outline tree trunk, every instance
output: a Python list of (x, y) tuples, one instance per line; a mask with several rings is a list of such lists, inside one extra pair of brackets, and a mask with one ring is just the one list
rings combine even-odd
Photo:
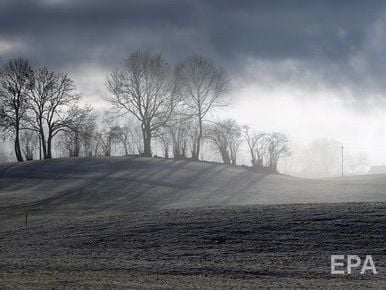
[(256, 166), (257, 164), (256, 158), (252, 147), (249, 147), (251, 156), (251, 161), (252, 167)]
[(146, 157), (152, 157), (151, 146), (151, 139), (152, 135), (150, 130), (146, 128), (144, 129), (143, 130), (143, 140), (144, 150), (143, 155)]
[(198, 119), (199, 127), (199, 132), (196, 141), (196, 147), (194, 151), (192, 153), (192, 160), (197, 161), (199, 161), (199, 156), (201, 148), (201, 142), (203, 130), (202, 121), (202, 119), (199, 115)]
[(42, 158), (42, 143), (41, 136), (39, 133), (39, 160), (43, 159)]
[(79, 157), (80, 153), (80, 146), (79, 133), (77, 132), (75, 133), (74, 148), (73, 157)]
[(47, 139), (47, 153), (45, 157), (45, 159), (52, 159), (52, 154), (51, 150), (52, 146), (52, 137), (50, 133), (49, 134), (49, 135)]
[(124, 144), (123, 143), (125, 151), (125, 156), (128, 156), (129, 155), (127, 142), (126, 141), (123, 142)]
[(47, 155), (46, 142), (43, 128), (42, 124), (39, 124), (40, 129), (39, 127), (40, 133), (39, 131), (40, 137), (41, 146), (43, 153), (43, 155), (44, 159), (45, 159)]
[(229, 165), (231, 164), (231, 162), (230, 158), (228, 154), (225, 150), (220, 150), (221, 154), (224, 164)]
[(16, 134), (14, 144), (15, 153), (17, 161), (19, 162), (23, 162), (24, 161), (22, 155), (20, 147), (19, 132), (19, 128), (16, 128)]

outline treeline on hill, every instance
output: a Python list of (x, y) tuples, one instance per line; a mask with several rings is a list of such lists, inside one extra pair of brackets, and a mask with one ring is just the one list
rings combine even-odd
[[(79, 106), (81, 96), (77, 91), (73, 80), (65, 73), (51, 71), (45, 67), (34, 69), (26, 59), (10, 59), (0, 70), (0, 125), (5, 135), (13, 141), (16, 161), (53, 158), (53, 149), (65, 151), (69, 157), (111, 155), (113, 144), (120, 144), (124, 149), (124, 154), (139, 154), (143, 156), (152, 156), (152, 148), (155, 142), (161, 147), (165, 158), (200, 160), (203, 142), (209, 142), (220, 155), (225, 164), (236, 165), (238, 153), (243, 142), (247, 145), (252, 167), (261, 170), (276, 172), (278, 161), (283, 157), (289, 155), (288, 138), (281, 132), (266, 133), (257, 131), (246, 126), (241, 126), (231, 119), (216, 121), (209, 120), (210, 113), (215, 109), (226, 106), (230, 101), (227, 95), (230, 81), (225, 71), (217, 66), (211, 61), (201, 56), (193, 55), (174, 67), (160, 54), (152, 54), (136, 50), (124, 62), (107, 77), (107, 88), (111, 94), (106, 98), (112, 104), (110, 112), (103, 115), (103, 122), (98, 122), (97, 114), (90, 105)], [(34, 156), (35, 151), (39, 152), (38, 157)]]

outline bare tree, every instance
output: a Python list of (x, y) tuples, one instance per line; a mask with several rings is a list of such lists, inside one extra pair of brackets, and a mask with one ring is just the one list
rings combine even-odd
[(23, 130), (20, 137), (20, 140), (22, 151), (24, 154), (26, 160), (33, 160), (34, 158), (34, 153), (37, 147), (39, 141), (38, 136), (35, 131), (27, 130)]
[(26, 115), (27, 105), (27, 94), (30, 84), (30, 80), (32, 73), (32, 69), (28, 61), (24, 59), (19, 58), (17, 59), (12, 59), (4, 65), (0, 73), (0, 118), (1, 126), (6, 130), (11, 132), (14, 136), (14, 148), (17, 161), (23, 161), (22, 152), (20, 146), (20, 132), (22, 128), (22, 123)]
[(260, 168), (265, 167), (265, 159), (269, 159), (268, 151), (269, 139), (269, 134), (267, 133), (261, 133), (263, 134), (261, 138), (258, 141), (255, 150), (256, 155), (257, 159), (257, 162), (255, 166), (256, 168)]
[(165, 158), (168, 159), (169, 157), (169, 153), (172, 142), (171, 137), (169, 133), (170, 133), (169, 127), (165, 127), (167, 126), (159, 128), (156, 132), (155, 135), (159, 141), (160, 144)]
[(277, 172), (277, 166), (280, 159), (280, 158), (289, 156), (290, 152), (288, 144), (288, 139), (286, 135), (280, 132), (274, 132), (272, 133), (267, 135), (267, 155), (268, 153), (267, 167), (273, 172)]
[(77, 132), (70, 131), (65, 130), (60, 136), (60, 146), (68, 155), (68, 157), (77, 157), (79, 156), (80, 148), (80, 138), (78, 133), (77, 135)]
[(191, 120), (189, 119), (182, 119), (174, 126), (169, 127), (169, 132), (171, 139), (172, 144), (173, 158), (177, 160), (186, 159), (187, 157), (187, 148), (189, 140), (190, 133), (192, 132), (192, 128)]
[(111, 129), (113, 131), (112, 134), (118, 142), (120, 142), (124, 150), (126, 156), (134, 152), (132, 136), (133, 134), (131, 126), (127, 123), (122, 126), (118, 125), (113, 126)]
[(314, 140), (303, 149), (300, 151), (299, 158), (299, 168), (297, 174), (302, 176), (311, 177), (325, 177), (336, 176), (341, 174), (341, 153), (340, 144), (338, 141), (324, 138), (320, 138)]
[(43, 157), (46, 158), (47, 154), (47, 148), (45, 132), (45, 123), (44, 118), (47, 112), (47, 105), (50, 98), (55, 85), (55, 75), (53, 72), (49, 72), (45, 67), (34, 72), (32, 79), (31, 77), (32, 83), (29, 93), (29, 97), (28, 108), (31, 112), (28, 116), (28, 122), (31, 129), (39, 133), (39, 140), (41, 148), (43, 153)]
[(251, 158), (251, 165), (254, 167), (262, 167), (263, 165), (263, 161), (265, 153), (266, 145), (266, 134), (263, 132), (258, 132), (252, 129), (248, 126), (244, 126), (242, 129), (242, 133), (243, 137), (247, 144)]
[(366, 174), (368, 171), (369, 167), (369, 163), (368, 158), (366, 154), (362, 152), (356, 152), (358, 153), (354, 153), (346, 154), (345, 159), (345, 170), (346, 174), (351, 175), (355, 175)]
[(92, 156), (95, 137), (97, 126), (96, 121), (96, 117), (95, 113), (91, 112), (90, 112), (86, 118), (82, 123), (78, 132), (79, 132), (80, 137), (80, 141), (83, 147), (84, 155), (85, 156)]
[(159, 54), (153, 55), (140, 51), (131, 54), (122, 67), (112, 72), (107, 81), (107, 86), (113, 95), (109, 100), (118, 111), (123, 110), (132, 114), (140, 121), (143, 140), (143, 156), (152, 156), (151, 142), (154, 132), (159, 128), (165, 125), (170, 119), (177, 104), (174, 88), (174, 82), (170, 67), (166, 60)]
[(93, 145), (94, 143), (94, 151), (93, 155), (95, 156), (99, 156), (101, 155), (102, 139), (101, 133), (98, 131), (96, 131), (94, 136), (94, 140)]
[(101, 141), (103, 153), (104, 156), (111, 156), (112, 146), (114, 138), (111, 131), (105, 131), (101, 133)]
[(209, 125), (207, 137), (212, 141), (218, 150), (225, 164), (229, 164), (236, 165), (237, 157), (237, 153), (240, 145), (242, 141), (241, 134), (241, 129), (239, 125), (232, 119), (228, 119), (223, 121), (214, 123), (211, 127)]
[(98, 148), (100, 152), (95, 155), (111, 156), (113, 152), (113, 145), (116, 145), (120, 140), (121, 129), (118, 125), (114, 124), (113, 119), (108, 112), (106, 113), (105, 111), (106, 117), (103, 119), (102, 124), (102, 128), (97, 134), (96, 139), (97, 137)]
[(113, 136), (112, 136), (110, 131), (108, 130), (103, 130), (100, 132), (98, 132), (96, 137), (97, 139), (97, 145), (95, 153), (96, 156), (100, 155), (107, 156), (111, 156), (113, 140)]
[(30, 122), (31, 128), (39, 132), (44, 159), (52, 158), (52, 140), (57, 134), (70, 128), (75, 128), (79, 122), (84, 119), (89, 111), (88, 108), (82, 109), (76, 106), (77, 103), (81, 97), (75, 91), (75, 87), (74, 83), (67, 74), (52, 72), (45, 68), (37, 70), (34, 75), (32, 85), (30, 91), (30, 108), (32, 119)]
[(222, 98), (226, 92), (228, 87), (228, 79), (225, 73), (222, 69), (218, 68), (209, 60), (204, 58), (205, 57), (195, 55), (189, 58), (184, 62), (177, 66), (176, 71), (177, 89), (179, 93), (183, 98), (184, 104), (188, 113), (195, 117), (197, 124), (197, 133), (192, 143), (192, 160), (199, 160), (201, 141), (203, 137), (203, 124), (209, 112), (219, 106), (225, 105), (224, 99)]
[(83, 111), (78, 113), (78, 117), (67, 128), (63, 129), (63, 132), (60, 144), (61, 144), (68, 153), (68, 157), (79, 157), (83, 148), (84, 155), (88, 156), (92, 155), (92, 144), (95, 133), (96, 127), (96, 117), (91, 108), (87, 106)]

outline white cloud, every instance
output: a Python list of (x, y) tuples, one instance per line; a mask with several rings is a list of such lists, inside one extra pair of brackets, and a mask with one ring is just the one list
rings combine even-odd
[(15, 50), (20, 48), (21, 46), (21, 42), (19, 41), (13, 41), (2, 38), (0, 38), (0, 55), (5, 54), (7, 54), (14, 51)]

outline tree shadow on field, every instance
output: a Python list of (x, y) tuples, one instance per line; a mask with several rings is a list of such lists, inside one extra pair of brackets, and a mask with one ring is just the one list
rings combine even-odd
[(240, 195), (264, 178), (267, 174), (259, 174), (247, 170), (214, 163), (200, 163), (186, 160), (178, 161), (131, 156), (123, 158), (76, 159), (74, 164), (64, 159), (63, 175), (59, 175), (63, 160), (58, 160), (55, 165), (54, 176), (50, 173), (50, 168), (46, 168), (41, 176), (35, 173), (40, 182), (45, 179), (50, 179), (54, 178), (83, 181), (68, 189), (56, 193), (37, 201), (1, 208), (9, 212), (50, 212), (62, 209), (103, 210), (112, 209), (126, 212), (150, 210), (163, 208), (173, 203), (178, 204), (180, 200), (192, 199), (198, 202), (192, 202), (190, 206), (200, 206), (207, 201), (208, 205), (219, 204), (227, 204), (235, 200), (235, 196)]

